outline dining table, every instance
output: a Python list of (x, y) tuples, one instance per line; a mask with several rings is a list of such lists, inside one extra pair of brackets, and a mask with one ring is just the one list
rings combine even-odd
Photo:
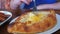
[[(12, 13), (12, 18), (11, 18), (9, 20), (0, 26), (0, 34), (12, 34), (12, 33), (8, 33), (7, 28), (8, 28), (8, 26), (11, 20), (18, 16), (21, 14), (21, 11), (20, 10), (13, 10), (13, 11), (10, 10), (9, 12), (11, 12)], [(51, 34), (60, 34), (60, 29), (55, 32)], [(59, 14), (60, 15), (60, 10), (54, 10), (56, 12), (56, 14)], [(4, 10), (3, 10), (4, 11)], [(8, 11), (8, 10), (7, 11)]]

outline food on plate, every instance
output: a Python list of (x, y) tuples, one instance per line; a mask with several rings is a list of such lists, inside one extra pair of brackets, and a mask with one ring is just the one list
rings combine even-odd
[(10, 15), (5, 15), (4, 13), (0, 13), (0, 22), (1, 22), (5, 21), (8, 17)]
[(51, 10), (47, 11), (39, 11), (31, 12), (27, 12), (18, 17), (15, 21), (16, 22), (14, 22), (8, 26), (8, 32), (11, 33), (32, 33), (43, 32), (48, 30), (52, 28), (56, 25), (57, 20), (56, 19), (56, 15), (54, 10)]

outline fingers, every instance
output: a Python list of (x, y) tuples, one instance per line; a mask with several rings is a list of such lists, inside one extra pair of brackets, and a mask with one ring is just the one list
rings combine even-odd
[(22, 3), (26, 3), (28, 6), (31, 1), (32, 3), (32, 0), (11, 0), (10, 5), (11, 9), (15, 9), (19, 6), (17, 5), (21, 5)]
[(26, 3), (28, 6), (31, 1), (32, 3), (32, 0), (10, 0), (12, 1), (8, 0), (7, 1), (6, 6), (5, 4), (6, 9), (11, 9), (9, 8), (14, 9), (15, 9), (20, 5), (23, 3)]

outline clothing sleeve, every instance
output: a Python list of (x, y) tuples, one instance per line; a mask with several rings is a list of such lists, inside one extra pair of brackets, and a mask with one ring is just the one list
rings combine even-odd
[[(36, 6), (43, 4), (51, 4), (56, 2), (56, 0), (36, 0)], [(30, 4), (30, 5), (25, 4), (24, 8), (27, 9), (33, 8), (34, 7), (34, 3), (33, 0)]]

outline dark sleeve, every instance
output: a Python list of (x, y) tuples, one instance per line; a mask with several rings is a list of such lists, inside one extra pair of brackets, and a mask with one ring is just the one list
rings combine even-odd
[[(36, 6), (43, 4), (51, 4), (56, 2), (56, 0), (36, 0)], [(30, 5), (25, 4), (24, 8), (27, 9), (33, 8), (34, 7), (34, 3), (33, 0), (30, 4)]]

